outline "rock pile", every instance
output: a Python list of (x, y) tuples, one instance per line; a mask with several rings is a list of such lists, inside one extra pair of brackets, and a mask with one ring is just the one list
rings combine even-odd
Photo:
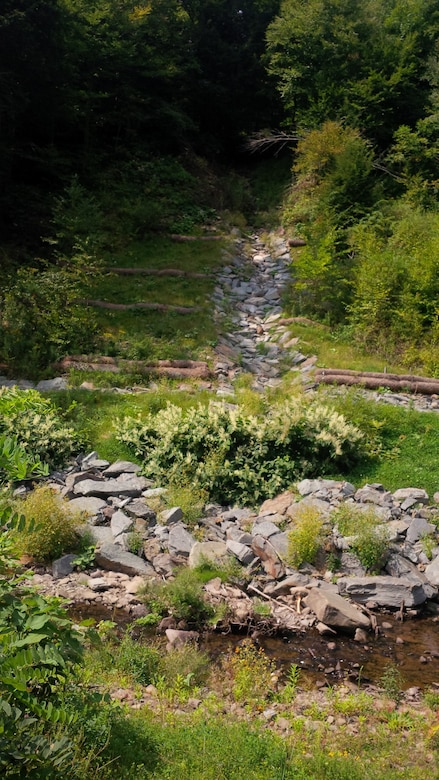
[[(96, 543), (96, 569), (87, 574), (74, 572), (73, 556), (65, 556), (53, 564), (53, 573), (38, 573), (35, 581), (48, 592), (82, 602), (96, 602), (125, 609), (138, 617), (145, 612), (136, 594), (139, 585), (150, 579), (165, 580), (174, 576), (177, 567), (187, 565), (194, 567), (207, 559), (220, 564), (232, 560), (240, 564), (239, 587), (223, 584), (219, 578), (210, 581), (205, 587), (208, 599), (214, 604), (227, 603), (231, 623), (242, 627), (255, 625), (261, 600), (271, 609), (270, 625), (279, 629), (304, 630), (315, 625), (322, 634), (339, 629), (352, 632), (375, 625), (369, 611), (376, 608), (417, 610), (428, 600), (432, 609), (439, 593), (439, 551), (436, 522), (439, 517), (439, 507), (429, 505), (429, 497), (423, 489), (407, 488), (391, 493), (378, 484), (367, 485), (357, 490), (349, 483), (323, 479), (305, 479), (298, 484), (295, 492), (288, 491), (263, 503), (257, 512), (246, 508), (206, 505), (204, 515), (194, 529), (185, 523), (182, 508), (157, 509), (157, 498), (166, 493), (165, 487), (155, 487), (138, 473), (140, 467), (125, 460), (110, 464), (92, 453), (63, 472), (52, 475), (50, 483), (68, 502), (67, 508), (85, 514), (88, 528)], [(371, 577), (354, 553), (355, 537), (343, 537), (333, 516), (342, 503), (360, 513), (373, 510), (387, 536), (387, 548), (379, 575)], [(305, 563), (298, 571), (290, 565), (288, 537), (304, 510), (316, 512), (324, 521), (326, 532), (325, 550), (338, 554), (339, 571), (328, 570), (328, 555), (323, 555), (319, 569)]]
[(254, 387), (259, 390), (278, 383), (284, 361), (288, 362), (288, 367), (301, 366), (302, 370), (309, 371), (315, 363), (316, 357), (308, 358), (297, 350), (298, 338), (291, 338), (287, 326), (282, 318), (282, 293), (291, 281), (289, 243), (281, 236), (272, 234), (269, 248), (256, 236), (252, 236), (250, 245), (237, 238), (235, 244), (236, 253), (229, 256), (229, 263), (218, 276), (213, 298), (216, 319), (222, 322), (229, 320), (228, 333), (219, 339), (218, 345), (215, 349), (216, 356), (215, 371), (226, 390), (227, 384), (241, 369), (255, 375)]

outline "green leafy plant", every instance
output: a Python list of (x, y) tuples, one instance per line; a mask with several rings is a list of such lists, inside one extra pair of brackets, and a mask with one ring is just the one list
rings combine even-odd
[(36, 390), (22, 390), (16, 387), (10, 388), (0, 388), (0, 436), (12, 437), (16, 445), (24, 449), (28, 457), (36, 463), (46, 464), (51, 468), (62, 465), (80, 445), (80, 438), (73, 428), (68, 426), (65, 422), (62, 415), (50, 399), (45, 398)]
[(333, 515), (333, 519), (342, 535), (351, 537), (350, 547), (368, 571), (375, 572), (382, 568), (388, 544), (388, 531), (372, 509), (363, 512), (350, 505), (342, 504)]
[(74, 722), (74, 716), (62, 707), (62, 694), (77, 662), (82, 656), (81, 638), (66, 615), (61, 600), (42, 596), (29, 586), (27, 576), (15, 572), (16, 564), (10, 557), (11, 534), (17, 527), (23, 527), (24, 519), (12, 514), (10, 509), (3, 511), (0, 519), (3, 529), (0, 539), (0, 766), (7, 776), (14, 776), (14, 772), (30, 774), (33, 770), (59, 772), (71, 760), (73, 748), (66, 729)]
[(313, 405), (301, 398), (294, 398), (264, 410), (266, 414), (257, 416), (247, 415), (240, 408), (232, 409), (213, 401), (207, 407), (200, 404), (185, 410), (170, 404), (155, 415), (149, 414), (142, 418), (127, 418), (117, 423), (117, 439), (145, 461), (144, 470), (146, 474), (159, 480), (190, 484), (194, 489), (208, 492), (211, 499), (222, 501), (236, 501), (253, 505), (264, 498), (274, 495), (291, 484), (297, 477), (330, 467), (341, 467), (361, 455), (363, 434), (340, 415), (319, 404)]
[(96, 545), (91, 545), (86, 547), (77, 554), (73, 561), (73, 565), (80, 571), (86, 570), (93, 567), (95, 561), (95, 557)]
[(262, 648), (256, 648), (251, 640), (245, 640), (236, 649), (230, 660), (230, 664), (233, 680), (233, 685), (232, 689), (234, 697), (237, 702), (243, 702), (253, 705), (265, 700), (274, 689), (273, 675), (275, 670), (275, 665), (268, 657)]
[(32, 520), (36, 523), (32, 532), (16, 532), (15, 541), (21, 553), (26, 553), (41, 562), (52, 560), (67, 552), (76, 550), (81, 542), (77, 529), (83, 520), (80, 514), (72, 514), (68, 509), (68, 504), (53, 492), (49, 486), (43, 485), (31, 492), (16, 505), (28, 522)]
[(280, 692), (277, 697), (279, 701), (285, 704), (291, 703), (296, 696), (298, 683), (300, 678), (300, 667), (296, 664), (291, 664), (287, 672), (285, 685)]
[(173, 616), (178, 620), (183, 620), (194, 625), (201, 625), (213, 616), (213, 609), (205, 600), (203, 592), (203, 584), (196, 571), (183, 567), (177, 574), (174, 580), (163, 583), (152, 582), (147, 584), (140, 590), (139, 594), (152, 613), (161, 616), (168, 614)]
[(402, 683), (403, 681), (401, 673), (397, 667), (393, 664), (388, 664), (384, 670), (380, 680), (381, 687), (382, 687), (386, 696), (398, 705), (402, 697)]
[(324, 539), (324, 523), (317, 510), (308, 507), (302, 509), (295, 522), (294, 528), (288, 532), (288, 558), (292, 566), (297, 567), (305, 562), (313, 564)]
[(29, 453), (19, 444), (16, 437), (8, 436), (6, 433), (0, 434), (0, 483), (18, 481), (28, 479), (33, 476), (36, 477), (48, 475), (48, 468), (47, 464), (42, 464), (38, 458), (35, 458)]

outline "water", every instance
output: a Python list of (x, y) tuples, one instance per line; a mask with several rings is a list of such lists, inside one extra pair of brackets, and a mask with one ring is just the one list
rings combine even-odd
[[(404, 689), (417, 685), (424, 689), (439, 683), (439, 617), (410, 618), (401, 623), (391, 615), (377, 616), (381, 634), (376, 638), (370, 634), (365, 645), (341, 634), (324, 638), (312, 629), (302, 634), (269, 637), (258, 634), (255, 640), (276, 663), (279, 668), (286, 670), (294, 663), (302, 670), (305, 677), (316, 683), (335, 684), (346, 678), (365, 683), (379, 683), (385, 669), (390, 665), (396, 667), (400, 672)], [(231, 651), (244, 639), (244, 634), (224, 634), (211, 632), (201, 637), (200, 645), (214, 660)], [(130, 617), (122, 610), (109, 610), (101, 606), (79, 605), (71, 613), (75, 620), (93, 616), (96, 621), (112, 619), (122, 628), (130, 623)], [(149, 634), (150, 639), (157, 637), (152, 628)]]

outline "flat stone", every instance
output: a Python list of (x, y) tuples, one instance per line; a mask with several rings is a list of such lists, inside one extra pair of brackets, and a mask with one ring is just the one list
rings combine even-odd
[(174, 525), (169, 529), (168, 546), (169, 552), (176, 555), (189, 556), (190, 553), (193, 546), (196, 542), (196, 539), (181, 525)]
[(170, 525), (170, 524), (179, 522), (183, 517), (183, 510), (179, 507), (173, 507), (159, 513), (159, 522), (165, 525)]
[(426, 522), (428, 521), (421, 517), (415, 517), (411, 522), (407, 531), (406, 538), (407, 542), (413, 544), (424, 536), (428, 536), (436, 532), (436, 528), (433, 524)]
[(254, 553), (250, 547), (244, 544), (228, 539), (226, 542), (226, 547), (227, 551), (233, 554), (244, 566), (248, 565), (254, 561), (255, 557)]
[(106, 500), (92, 496), (88, 497), (82, 497), (75, 498), (69, 501), (68, 508), (74, 512), (78, 512), (86, 514), (89, 516), (93, 516), (97, 514), (107, 506)]
[(67, 554), (56, 560), (52, 564), (52, 573), (54, 579), (60, 579), (67, 576), (72, 573), (74, 569), (74, 565), (73, 563), (77, 556), (76, 554)]
[(147, 499), (159, 497), (165, 494), (166, 494), (167, 490), (166, 488), (158, 487), (156, 488), (148, 488), (142, 492), (142, 496)]
[(331, 506), (329, 502), (309, 496), (308, 496), (300, 501), (291, 505), (286, 512), (287, 516), (293, 520), (299, 519), (304, 510), (311, 509), (316, 511), (316, 512), (324, 517), (328, 517), (331, 510)]
[(126, 514), (130, 515), (130, 516), (148, 521), (152, 524), (156, 522), (156, 514), (146, 503), (141, 500), (137, 500), (129, 503), (124, 507)]
[(106, 526), (87, 526), (87, 531), (95, 544), (102, 546), (114, 543), (114, 538), (110, 527)]
[(225, 543), (220, 541), (210, 541), (206, 542), (195, 542), (190, 551), (188, 564), (190, 568), (195, 568), (205, 561), (209, 561), (214, 564), (220, 565), (224, 563), (224, 559), (228, 558), (229, 554)]
[(280, 596), (290, 594), (292, 589), (299, 588), (306, 588), (310, 581), (309, 576), (298, 572), (288, 576), (279, 582), (275, 583), (268, 583), (264, 589), (264, 593), (273, 597), (276, 598)]
[(116, 540), (116, 537), (131, 530), (134, 522), (133, 518), (129, 517), (121, 511), (116, 511), (113, 515), (111, 519), (110, 527), (114, 537)]
[(380, 575), (376, 576), (341, 578), (337, 581), (340, 593), (347, 595), (355, 601), (361, 603), (365, 603), (369, 601), (374, 601), (380, 606), (398, 609), (403, 601), (405, 607), (409, 608), (417, 606), (425, 602), (426, 594), (421, 582), (415, 582), (405, 577), (395, 577)]
[(107, 498), (111, 496), (125, 496), (136, 497), (140, 496), (145, 488), (145, 482), (144, 478), (135, 477), (129, 481), (118, 479), (113, 479), (102, 481), (87, 479), (77, 483), (74, 487), (74, 493), (78, 495), (87, 496), (94, 496), (103, 498)]
[(39, 381), (36, 387), (37, 390), (43, 392), (48, 392), (52, 391), (65, 390), (68, 388), (68, 384), (67, 380), (63, 377), (57, 377), (52, 379), (44, 380)]
[(285, 562), (288, 557), (289, 543), (288, 534), (285, 532), (281, 532), (270, 536), (270, 542), (273, 547), (276, 551), (280, 558)]
[(439, 555), (425, 568), (425, 576), (430, 583), (434, 586), (439, 587)]
[(131, 575), (154, 575), (152, 567), (139, 557), (129, 552), (123, 550), (119, 545), (113, 544), (106, 544), (96, 551), (95, 559), (98, 566), (107, 570), (121, 572)]
[(273, 499), (268, 499), (264, 501), (259, 510), (258, 516), (279, 514), (284, 515), (291, 504), (295, 502), (295, 497), (293, 493), (289, 491), (286, 491)]
[(137, 474), (141, 470), (141, 466), (132, 462), (123, 460), (118, 460), (107, 467), (104, 472), (104, 476), (109, 477), (116, 477), (123, 473), (130, 473)]
[(319, 621), (332, 628), (339, 628), (353, 633), (358, 628), (368, 629), (370, 626), (370, 619), (365, 615), (356, 607), (344, 599), (339, 595), (329, 590), (317, 588), (312, 588), (305, 600), (305, 604), (315, 613)]
[(273, 523), (269, 521), (265, 521), (261, 522), (257, 522), (253, 525), (252, 530), (252, 535), (260, 535), (267, 539), (274, 535), (279, 533), (278, 527)]
[(409, 487), (396, 490), (393, 494), (394, 501), (403, 501), (409, 498), (414, 498), (418, 503), (428, 504), (429, 500), (428, 494), (424, 489), (414, 488)]
[(251, 548), (256, 556), (260, 558), (265, 572), (270, 575), (274, 580), (284, 576), (285, 572), (285, 568), (275, 549), (268, 540), (261, 536), (254, 536)]
[(354, 496), (355, 501), (368, 504), (371, 503), (380, 506), (387, 504), (391, 501), (391, 492), (384, 492), (369, 485), (367, 485), (357, 490)]

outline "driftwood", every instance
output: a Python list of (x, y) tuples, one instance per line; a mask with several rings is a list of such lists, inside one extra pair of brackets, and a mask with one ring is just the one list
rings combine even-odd
[(112, 267), (108, 266), (103, 269), (107, 272), (119, 275), (143, 275), (148, 276), (171, 277), (198, 278), (211, 278), (213, 274), (189, 272), (178, 269), (168, 268), (160, 269), (136, 267), (135, 268), (117, 267)]
[(362, 372), (344, 369), (317, 369), (315, 373), (315, 381), (319, 383), (350, 386), (359, 385), (369, 389), (376, 389), (384, 387), (394, 391), (417, 393), (425, 395), (432, 395), (439, 394), (439, 379), (425, 377), (414, 375), (403, 375), (374, 372)]
[(79, 370), (102, 371), (116, 374), (123, 371), (128, 372), (159, 376), (165, 376), (178, 379), (193, 378), (209, 379), (211, 375), (208, 365), (203, 361), (179, 360), (160, 360), (152, 362), (117, 359), (106, 356), (92, 358), (86, 355), (71, 355), (64, 358), (59, 363), (54, 364), (54, 368), (65, 370), (72, 368)]
[(185, 242), (208, 241), (215, 241), (222, 240), (223, 237), (218, 235), (212, 236), (192, 236), (177, 234), (170, 234), (170, 238), (174, 241), (179, 242)]
[(92, 306), (98, 308), (102, 308), (112, 310), (150, 310), (166, 312), (171, 311), (183, 314), (190, 314), (201, 310), (201, 307), (189, 307), (156, 303), (139, 302), (135, 303), (127, 304), (114, 303), (100, 300), (86, 299), (81, 302), (88, 306)]
[(297, 237), (295, 238), (290, 238), (288, 241), (289, 246), (292, 247), (301, 247), (306, 246), (307, 243), (306, 240)]

